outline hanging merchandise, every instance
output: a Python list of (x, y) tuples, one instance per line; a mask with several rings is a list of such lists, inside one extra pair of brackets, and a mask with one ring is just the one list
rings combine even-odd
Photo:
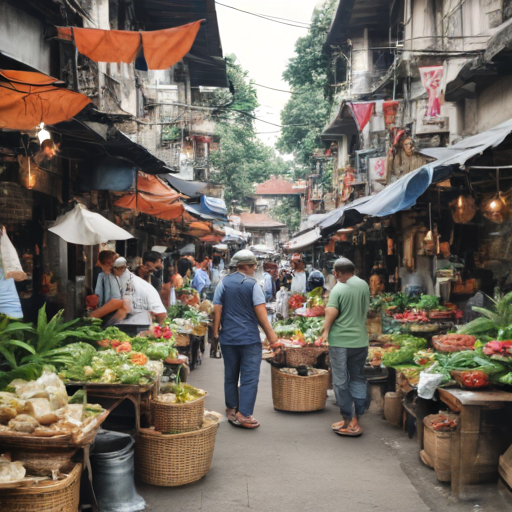
[(428, 101), (426, 110), (424, 116), (432, 118), (435, 117), (440, 117), (441, 111), (441, 90), (440, 86), (443, 75), (443, 65), (435, 66), (419, 67), (422, 83), (428, 94)]
[(395, 122), (397, 111), (398, 113), (399, 102), (394, 100), (384, 101), (383, 105), (384, 121), (387, 128), (393, 130), (395, 126)]
[(57, 27), (58, 37), (63, 40), (74, 41), (79, 52), (94, 61), (116, 63), (133, 63), (142, 45), (148, 69), (153, 70), (164, 70), (171, 67), (182, 59), (191, 50), (203, 19), (182, 26), (149, 32), (142, 32), (115, 30), (92, 29), (73, 27)]
[(458, 224), (466, 224), (471, 221), (476, 213), (477, 209), (474, 200), (472, 196), (467, 196), (461, 195), (456, 199), (449, 203), (449, 204), (454, 222)]

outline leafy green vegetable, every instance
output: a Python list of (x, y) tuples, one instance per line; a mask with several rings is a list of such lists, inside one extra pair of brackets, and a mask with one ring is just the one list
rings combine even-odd
[(121, 342), (127, 341), (131, 342), (132, 338), (115, 326), (111, 326), (106, 328), (103, 332), (103, 337), (99, 339), (117, 340)]
[(382, 363), (387, 367), (399, 365), (414, 363), (414, 355), (417, 350), (415, 346), (406, 345), (398, 350), (390, 352), (385, 352), (382, 356)]
[(422, 294), (418, 302), (414, 303), (414, 307), (421, 310), (430, 311), (434, 309), (439, 309), (440, 305), (437, 296), (433, 295), (426, 295)]

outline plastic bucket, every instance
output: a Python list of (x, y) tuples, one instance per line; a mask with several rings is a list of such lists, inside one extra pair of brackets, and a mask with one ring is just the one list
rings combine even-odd
[(145, 509), (145, 500), (137, 494), (134, 483), (134, 446), (135, 442), (130, 435), (117, 432), (101, 430), (96, 437), (90, 459), (91, 463), (93, 480), (93, 487), (97, 500), (100, 512), (137, 512)]

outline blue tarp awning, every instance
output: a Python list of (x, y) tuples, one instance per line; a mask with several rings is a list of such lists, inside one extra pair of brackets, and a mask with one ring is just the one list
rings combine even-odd
[(341, 224), (345, 216), (353, 212), (357, 214), (378, 217), (382, 217), (411, 208), (432, 183), (437, 183), (444, 180), (456, 169), (463, 168), (467, 161), (474, 157), (481, 155), (486, 149), (495, 147), (502, 143), (508, 135), (512, 134), (512, 119), (479, 134), (469, 137), (448, 148), (434, 148), (422, 150), (423, 153), (438, 159), (404, 176), (394, 183), (387, 186), (381, 191), (375, 195), (358, 199), (349, 204), (340, 207), (318, 220), (317, 225), (322, 230), (326, 230), (337, 224)]
[(199, 203), (188, 203), (184, 204), (186, 211), (204, 220), (208, 220), (212, 221), (214, 220), (227, 221), (227, 209), (224, 200), (216, 198), (204, 196), (201, 196)]
[(172, 174), (160, 174), (159, 177), (163, 179), (168, 182), (171, 186), (179, 192), (187, 196), (192, 197), (198, 197), (205, 193), (208, 187), (208, 183), (197, 181), (188, 181), (177, 177)]

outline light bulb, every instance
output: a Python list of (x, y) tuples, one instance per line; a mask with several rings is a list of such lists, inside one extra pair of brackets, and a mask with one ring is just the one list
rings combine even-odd
[(50, 133), (46, 130), (44, 128), (44, 123), (42, 123), (38, 126), (40, 126), (40, 129), (37, 135), (39, 140), (40, 145), (41, 144), (46, 140), (51, 139), (51, 137)]
[(464, 207), (463, 206), (463, 196), (459, 196), (457, 203), (457, 206), (460, 208)]
[(499, 205), (498, 201), (495, 198), (490, 204), (489, 206), (491, 210), (497, 210)]

